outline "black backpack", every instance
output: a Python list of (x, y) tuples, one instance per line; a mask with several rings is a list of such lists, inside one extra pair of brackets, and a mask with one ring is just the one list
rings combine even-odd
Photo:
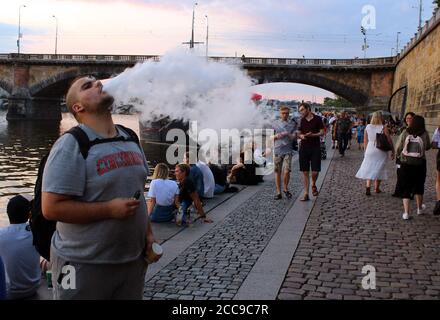
[[(33, 244), (40, 255), (47, 260), (50, 261), (50, 249), (52, 236), (56, 229), (56, 221), (50, 221), (45, 218), (42, 212), (41, 200), (43, 171), (50, 152), (50, 150), (41, 160), (39, 165), (37, 177), (34, 190), (34, 198), (31, 203), (31, 217), (29, 222), (33, 236)], [(140, 147), (140, 142), (138, 137), (134, 131), (121, 125), (115, 125), (120, 129), (121, 129), (129, 135), (128, 139), (124, 137), (119, 137), (107, 139), (97, 139), (90, 141), (86, 133), (78, 126), (74, 127), (64, 133), (73, 135), (77, 141), (82, 155), (84, 159), (87, 159), (88, 153), (91, 147), (97, 144), (119, 141), (131, 141), (137, 143)]]

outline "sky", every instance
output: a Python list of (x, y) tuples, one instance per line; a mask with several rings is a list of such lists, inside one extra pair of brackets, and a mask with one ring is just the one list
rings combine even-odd
[[(367, 21), (367, 39), (370, 47), (367, 51), (367, 57), (389, 56), (396, 47), (397, 32), (400, 32), (400, 50), (407, 43), (417, 30), (419, 0), (311, 0), (307, 1), (289, 0), (241, 0), (200, 0), (195, 8), (195, 40), (205, 42), (208, 20), (209, 24), (209, 56), (250, 56), (269, 57), (344, 58), (363, 57), (365, 53), (361, 49), (364, 40), (359, 27)], [(58, 53), (101, 54), (160, 55), (175, 48), (184, 46), (182, 42), (189, 41), (191, 34), (191, 23), (194, 1), (184, 0), (25, 0), (0, 0), (0, 53), (17, 52), (19, 5), (27, 5), (21, 8), (22, 53), (53, 53), (55, 48), (55, 28), (58, 19)], [(326, 96), (332, 96), (330, 92), (297, 84), (269, 85), (259, 88), (267, 97), (274, 98), (278, 97), (320, 101)], [(424, 0), (423, 22), (431, 17), (433, 6), (431, 0)], [(196, 46), (196, 53), (204, 56), (206, 47), (202, 44)]]

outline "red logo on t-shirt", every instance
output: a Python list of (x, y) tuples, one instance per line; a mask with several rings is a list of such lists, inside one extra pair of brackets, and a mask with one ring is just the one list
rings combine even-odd
[(108, 155), (98, 160), (97, 161), (97, 172), (99, 176), (100, 176), (111, 171), (122, 167), (126, 167), (140, 165), (144, 165), (143, 156), (139, 153), (129, 151), (131, 152), (120, 152)]

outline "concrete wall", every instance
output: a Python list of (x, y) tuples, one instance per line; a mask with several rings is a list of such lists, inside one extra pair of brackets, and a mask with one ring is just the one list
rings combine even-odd
[[(403, 86), (407, 85), (406, 112), (412, 111), (425, 117), (427, 128), (431, 133), (440, 123), (440, 11), (432, 22), (431, 27), (425, 29), (425, 32), (420, 34), (417, 42), (413, 41), (413, 47), (408, 48), (397, 65), (394, 79), (393, 92)], [(403, 91), (393, 99), (392, 110), (400, 112), (404, 96)]]

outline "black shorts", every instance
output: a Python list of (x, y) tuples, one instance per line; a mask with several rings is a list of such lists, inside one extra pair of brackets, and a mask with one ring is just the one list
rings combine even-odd
[(317, 147), (312, 147), (300, 148), (299, 153), (299, 157), (300, 171), (303, 172), (310, 172), (308, 171), (316, 172), (320, 172), (321, 170), (321, 150), (320, 146), (315, 146)]

